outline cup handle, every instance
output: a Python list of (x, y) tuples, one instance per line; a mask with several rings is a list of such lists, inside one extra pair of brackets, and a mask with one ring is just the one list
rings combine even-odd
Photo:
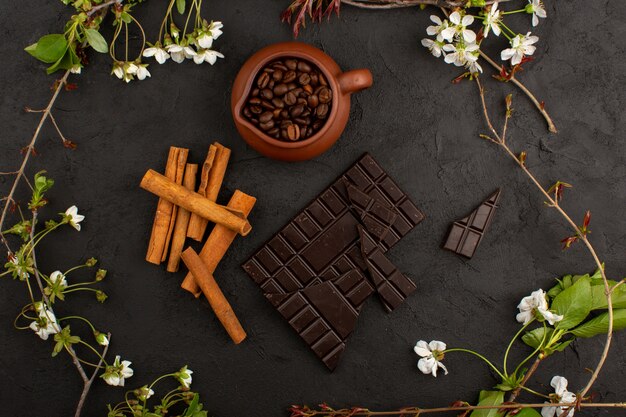
[(358, 69), (345, 72), (339, 75), (338, 80), (341, 92), (344, 94), (351, 94), (362, 90), (368, 88), (372, 85), (373, 81), (371, 72), (367, 69)]

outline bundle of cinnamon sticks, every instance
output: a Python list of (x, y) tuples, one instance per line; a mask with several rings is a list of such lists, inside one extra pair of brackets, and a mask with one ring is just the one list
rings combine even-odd
[[(189, 269), (181, 287), (193, 294), (196, 298), (204, 294), (212, 308), (232, 339), (237, 345), (247, 336), (232, 308), (220, 289), (213, 275), (219, 263), (237, 235), (245, 236), (252, 230), (247, 218), (256, 202), (255, 198), (236, 189), (227, 206), (218, 205), (216, 201), (225, 176), (231, 150), (216, 142), (210, 146), (205, 160), (200, 171), (200, 179), (197, 183), (198, 164), (187, 163), (189, 151), (183, 148), (170, 147), (164, 175), (149, 169), (141, 181), (140, 186), (159, 197), (146, 257), (146, 261), (157, 264), (167, 261), (167, 271), (178, 272), (181, 259)], [(191, 247), (183, 250), (187, 238), (202, 242), (210, 221), (215, 223), (199, 255)]]

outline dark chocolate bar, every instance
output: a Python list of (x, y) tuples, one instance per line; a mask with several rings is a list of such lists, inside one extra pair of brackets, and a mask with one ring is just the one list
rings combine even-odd
[(472, 258), (476, 251), (482, 239), (494, 216), (501, 193), (501, 189), (499, 188), (490, 196), (468, 216), (460, 220), (454, 222), (452, 225), (446, 241), (443, 247), (446, 249), (468, 258)]
[[(316, 339), (309, 335), (322, 330), (309, 329), (313, 333), (304, 332), (314, 323), (322, 329), (333, 327), (328, 320), (317, 320), (323, 316), (320, 312), (310, 315), (309, 310), (315, 310), (309, 303), (300, 305), (302, 317), (285, 306), (307, 298), (301, 290), (310, 288), (335, 279), (355, 269), (363, 276), (367, 276), (368, 267), (361, 253), (361, 247), (357, 226), (364, 224), (370, 233), (381, 236), (381, 240), (376, 242), (381, 253), (387, 251), (424, 219), (424, 215), (369, 154), (365, 154), (254, 254), (242, 267), (259, 286), (266, 296), (279, 310), (330, 369), (334, 369), (346, 343), (337, 329), (326, 333)], [(353, 191), (351, 199), (348, 193), (347, 184), (372, 199), (371, 206), (369, 201), (363, 206), (357, 199), (360, 195)], [(385, 228), (374, 227), (374, 221), (362, 222), (362, 213), (367, 218), (377, 218), (379, 225), (391, 224)], [(333, 294), (333, 286), (327, 285), (310, 291), (322, 291), (326, 294)], [(396, 214), (395, 220), (385, 211), (385, 207)], [(372, 211), (376, 202), (376, 214)], [(300, 320), (307, 322), (304, 326)]]
[(335, 279), (286, 294), (265, 294), (268, 299), (331, 371), (335, 369), (342, 353), (345, 349), (347, 339), (354, 329), (362, 306), (366, 299), (373, 293), (374, 289), (358, 269), (354, 269)]
[(392, 311), (397, 307), (416, 289), (416, 285), (410, 279), (400, 272), (386, 256), (375, 240), (363, 227), (358, 226), (361, 244), (361, 251), (367, 265), (369, 276), (384, 305), (388, 312)]
[(396, 211), (392, 208), (381, 202), (377, 199), (369, 196), (351, 184), (346, 184), (349, 199), (350, 199), (352, 209), (355, 210), (361, 221), (366, 227), (370, 233), (380, 241), (384, 240), (387, 233), (394, 223), (397, 217)]

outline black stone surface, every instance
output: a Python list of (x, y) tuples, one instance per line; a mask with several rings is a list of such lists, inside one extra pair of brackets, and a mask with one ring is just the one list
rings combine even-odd
[[(289, 28), (279, 23), (278, 15), (287, 0), (207, 2), (205, 16), (225, 22), (225, 33), (215, 46), (227, 56), (214, 67), (185, 64), (150, 65), (152, 80), (126, 85), (112, 78), (107, 56), (91, 56), (92, 65), (75, 79), (80, 89), (60, 97), (55, 115), (66, 135), (79, 144), (75, 152), (63, 149), (49, 124), (45, 126), (30, 172), (45, 168), (56, 181), (48, 213), (56, 213), (75, 203), (87, 217), (82, 232), (60, 231), (58, 245), (39, 252), (42, 269), (52, 271), (93, 255), (110, 271), (103, 287), (110, 297), (103, 307), (86, 295), (74, 296), (63, 311), (83, 312), (101, 329), (114, 333), (110, 353), (132, 361), (135, 375), (127, 384), (134, 388), (187, 363), (193, 371), (194, 382), (212, 416), (282, 416), (289, 404), (326, 402), (339, 406), (360, 405), (382, 410), (410, 405), (441, 406), (458, 399), (475, 401), (479, 390), (498, 383), (483, 364), (457, 353), (444, 358), (451, 374), (434, 378), (420, 374), (412, 348), (418, 339), (440, 339), (452, 346), (471, 347), (499, 362), (507, 340), (520, 328), (514, 320), (518, 301), (537, 287), (549, 288), (555, 275), (594, 270), (593, 262), (580, 244), (563, 253), (558, 241), (569, 233), (559, 215), (543, 207), (542, 198), (503, 153), (477, 136), (486, 132), (473, 83), (450, 84), (459, 71), (431, 57), (420, 44), (430, 13), (415, 9), (373, 12), (344, 8), (340, 19), (307, 28), (300, 38), (324, 49), (345, 69), (368, 67), (374, 72), (374, 87), (354, 96), (349, 126), (335, 148), (315, 160), (294, 165), (265, 159), (247, 147), (237, 134), (229, 112), (229, 87), (245, 58), (266, 44), (291, 39)], [(364, 308), (339, 370), (331, 374), (296, 336), (239, 266), (246, 258), (364, 151), (370, 151), (426, 213), (428, 218), (388, 255), (400, 270), (420, 281), (420, 290), (393, 314), (386, 314), (375, 298)], [(546, 186), (558, 179), (573, 184), (562, 204), (580, 222), (586, 209), (592, 210), (592, 240), (613, 278), (626, 276), (626, 147), (624, 140), (626, 10), (620, 0), (547, 2), (548, 16), (535, 31), (541, 38), (535, 60), (520, 77), (546, 104), (560, 129), (558, 136), (547, 135), (542, 119), (516, 88), (485, 79), (490, 102), (495, 107), (512, 91), (515, 110), (508, 139), (517, 151), (528, 151), (528, 165)], [(143, 261), (156, 200), (137, 186), (146, 168), (163, 166), (169, 144), (190, 147), (192, 159), (201, 162), (209, 143), (217, 139), (233, 149), (233, 162), (220, 199), (223, 203), (237, 187), (260, 198), (251, 218), (255, 230), (247, 239), (238, 239), (215, 274), (249, 335), (241, 346), (231, 344), (205, 301), (194, 300), (178, 288), (183, 274), (173, 275)], [(82, 385), (67, 357), (49, 358), (53, 345), (12, 327), (14, 316), (27, 297), (21, 284), (4, 279), (0, 295), (0, 414), (19, 416), (71, 416)], [(2, 171), (15, 170), (19, 151), (32, 135), (39, 116), (22, 112), (23, 106), (42, 107), (49, 98), (52, 79), (21, 49), (45, 33), (58, 32), (68, 17), (57, 0), (0, 3), (1, 105)], [(440, 248), (451, 221), (500, 185), (505, 189), (495, 221), (475, 258), (468, 262)], [(572, 390), (581, 389), (600, 354), (603, 339), (582, 340), (544, 363), (532, 386), (547, 391), (552, 374), (567, 376)], [(618, 333), (606, 367), (594, 389), (605, 402), (625, 400), (626, 335)], [(105, 403), (121, 401), (124, 391), (97, 382), (90, 395), (85, 416), (105, 415)], [(158, 30), (163, 4), (148, 1), (139, 15), (150, 34)], [(519, 344), (512, 357), (519, 359), (530, 351)], [(580, 415), (617, 415), (621, 412), (583, 411)], [(526, 16), (516, 27), (523, 31), (531, 27)]]

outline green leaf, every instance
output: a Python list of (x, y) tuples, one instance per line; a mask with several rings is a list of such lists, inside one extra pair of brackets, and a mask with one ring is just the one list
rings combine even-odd
[[(607, 334), (609, 327), (609, 321), (608, 312), (601, 314), (578, 327), (572, 330), (571, 333), (578, 337), (587, 338), (602, 334)], [(613, 330), (620, 330), (626, 328), (626, 309), (616, 309), (614, 313)]]
[(98, 52), (103, 53), (107, 53), (109, 49), (106, 41), (102, 35), (97, 30), (93, 29), (85, 29), (85, 33), (87, 41), (92, 48)]
[(48, 63), (54, 63), (63, 57), (68, 48), (68, 42), (63, 34), (52, 34), (44, 36), (37, 42), (33, 53), (29, 52), (32, 55), (43, 62)]
[(588, 276), (584, 276), (579, 279), (570, 287), (566, 289), (554, 298), (551, 307), (558, 315), (563, 315), (563, 319), (554, 326), (558, 329), (570, 329), (581, 323), (589, 314), (592, 305), (590, 279)]
[(49, 75), (59, 70), (65, 69), (66, 70), (70, 69), (76, 65), (80, 64), (80, 60), (72, 48), (68, 48), (66, 52), (61, 59), (60, 59), (47, 69), (46, 71)]
[(541, 415), (539, 412), (532, 408), (524, 408), (518, 413), (514, 415), (517, 417), (541, 417)]
[[(484, 406), (497, 406), (502, 404), (504, 400), (504, 392), (500, 391), (491, 391), (481, 390), (479, 397), (479, 401), (477, 405)], [(470, 415), (470, 417), (492, 417), (503, 416), (503, 413), (496, 408), (491, 409), (486, 409), (474, 410)]]
[(552, 328), (545, 328), (541, 327), (525, 333), (522, 337), (522, 341), (526, 344), (534, 349), (536, 349), (540, 346), (542, 341), (544, 338), (544, 333), (547, 329), (547, 333), (545, 337), (545, 341), (548, 341), (552, 335), (554, 331)]
[(176, 0), (176, 4), (178, 12), (182, 15), (185, 11), (186, 1), (184, 0)]
[[(608, 303), (605, 291), (604, 285), (593, 285), (591, 288), (592, 305), (591, 310), (608, 309)], [(611, 299), (612, 301), (613, 308), (626, 308), (626, 286), (622, 285), (613, 292)], [(609, 286), (612, 287), (618, 283), (614, 281), (609, 281)]]
[(27, 52), (32, 56), (36, 58), (37, 58), (35, 51), (36, 51), (37, 43), (35, 43), (30, 45), (23, 49)]
[(184, 414), (184, 417), (188, 417), (193, 415), (196, 411), (198, 407), (199, 401), (199, 395), (196, 393), (193, 398), (189, 406)]

